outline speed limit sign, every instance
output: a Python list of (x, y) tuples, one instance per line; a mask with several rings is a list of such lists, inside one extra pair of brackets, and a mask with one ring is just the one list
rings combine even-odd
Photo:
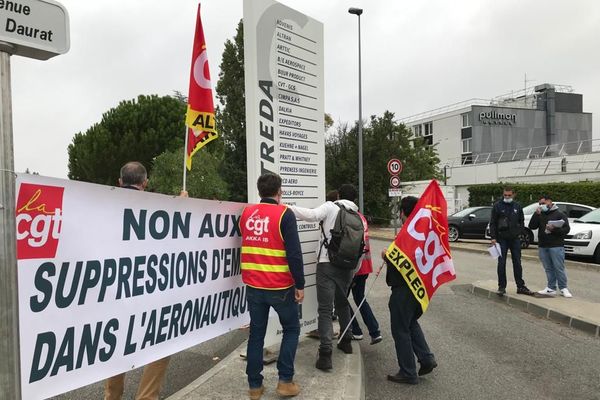
[(396, 159), (390, 159), (388, 162), (387, 166), (388, 172), (392, 175), (397, 175), (401, 173), (402, 169), (402, 164), (400, 160)]

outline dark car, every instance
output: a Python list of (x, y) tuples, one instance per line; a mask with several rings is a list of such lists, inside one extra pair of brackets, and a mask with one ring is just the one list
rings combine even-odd
[(488, 206), (482, 206), (478, 207), (470, 207), (450, 215), (448, 218), (449, 233), (448, 234), (449, 241), (454, 242), (461, 238), (484, 238), (486, 228), (491, 216), (492, 207)]

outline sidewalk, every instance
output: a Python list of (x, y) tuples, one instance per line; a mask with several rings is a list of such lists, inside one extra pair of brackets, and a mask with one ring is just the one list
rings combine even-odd
[[(335, 347), (332, 356), (334, 369), (329, 372), (324, 372), (315, 368), (317, 352), (319, 341), (305, 336), (301, 335), (295, 361), (295, 374), (294, 381), (301, 387), (301, 393), (293, 399), (330, 400), (361, 400), (365, 398), (363, 382), (364, 378), (362, 357), (359, 344), (353, 341), (353, 354), (347, 355)], [(209, 371), (186, 387), (169, 397), (168, 400), (195, 400), (199, 399), (232, 400), (248, 399), (248, 386), (245, 372), (246, 361), (239, 355), (246, 352), (246, 341), (234, 351)], [(278, 379), (276, 366), (275, 362), (265, 366), (263, 371), (265, 391), (260, 400), (280, 399), (275, 390)]]
[(600, 338), (600, 304), (583, 300), (576, 298), (565, 298), (561, 296), (557, 296), (553, 297), (540, 295), (532, 296), (519, 295), (512, 293), (508, 293), (503, 296), (496, 295), (497, 285), (497, 281), (478, 281), (471, 285), (471, 293), (496, 301), (506, 303), (511, 306), (522, 309), (523, 311), (567, 325), (571, 327), (585, 332)]

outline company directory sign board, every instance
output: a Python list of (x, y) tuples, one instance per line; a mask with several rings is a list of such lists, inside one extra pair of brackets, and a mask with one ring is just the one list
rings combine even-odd
[[(283, 181), (283, 203), (305, 207), (316, 207), (325, 201), (324, 119), (324, 77), (323, 24), (293, 9), (272, 0), (244, 0), (244, 41), (248, 188), (249, 203), (259, 201), (256, 185), (257, 177), (268, 171), (279, 174)], [(316, 328), (316, 295), (314, 291), (316, 262), (316, 255), (320, 232), (318, 224), (298, 221), (298, 225), (303, 249), (307, 290), (303, 307), (302, 318), (303, 330)]]
[(13, 45), (12, 54), (36, 59), (45, 60), (57, 55), (66, 53), (70, 48), (69, 29), (69, 20), (66, 8), (58, 2), (47, 0), (0, 0), (0, 41)]

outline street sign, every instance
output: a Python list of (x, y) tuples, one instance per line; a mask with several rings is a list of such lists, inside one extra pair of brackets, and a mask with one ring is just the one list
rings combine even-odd
[(402, 192), (400, 188), (389, 188), (389, 197), (400, 197), (402, 196)]
[(390, 178), (390, 188), (398, 188), (400, 185), (400, 180), (398, 176), (394, 175)]
[(402, 169), (402, 164), (400, 160), (396, 159), (390, 159), (388, 162), (387, 166), (388, 172), (392, 175), (397, 175), (401, 173)]
[(69, 20), (67, 10), (63, 5), (51, 0), (19, 0), (17, 1), (0, 1), (0, 42), (5, 42), (12, 45), (11, 54), (18, 55), (35, 59), (46, 60), (57, 55), (66, 53), (70, 48), (69, 33)]

